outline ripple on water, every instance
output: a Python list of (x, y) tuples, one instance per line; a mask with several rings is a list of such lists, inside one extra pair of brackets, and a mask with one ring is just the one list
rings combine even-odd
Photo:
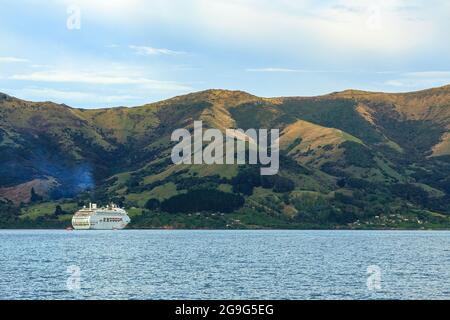
[[(224, 231), (138, 230), (69, 232), (52, 230), (0, 230), (0, 299), (288, 299), (450, 299), (450, 232), (442, 231)], [(367, 288), (367, 268), (370, 264), (378, 266), (381, 272), (380, 279), (381, 289), (372, 291)], [(70, 276), (67, 268), (74, 265), (80, 268), (80, 290), (69, 290), (66, 284)]]

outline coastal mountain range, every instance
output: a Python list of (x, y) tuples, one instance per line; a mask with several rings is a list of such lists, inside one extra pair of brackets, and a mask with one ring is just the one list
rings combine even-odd
[[(50, 102), (29, 102), (0, 93), (0, 225), (6, 227), (30, 227), (63, 226), (70, 224), (70, 214), (80, 206), (91, 201), (102, 203), (113, 201), (129, 209), (132, 220), (131, 227), (204, 228), (448, 228), (450, 224), (450, 85), (408, 93), (388, 93), (347, 90), (314, 97), (289, 97), (261, 98), (242, 91), (206, 90), (136, 107), (119, 107), (99, 109), (80, 109)], [(192, 129), (194, 120), (202, 120), (204, 128), (216, 128), (222, 131), (228, 128), (280, 129), (280, 171), (276, 176), (261, 177), (258, 165), (173, 165), (170, 156), (174, 143), (170, 139), (172, 132), (179, 128)]]

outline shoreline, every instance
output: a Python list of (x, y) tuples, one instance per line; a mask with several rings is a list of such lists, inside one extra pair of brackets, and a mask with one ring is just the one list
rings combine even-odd
[(450, 228), (422, 229), (396, 228), (387, 228), (381, 229), (375, 228), (361, 229), (339, 228), (332, 229), (322, 228), (313, 229), (309, 228), (301, 229), (297, 228), (288, 229), (266, 228), (252, 228), (230, 229), (198, 228), (194, 229), (186, 228), (129, 228), (109, 230), (96, 230), (92, 229), (86, 230), (67, 230), (64, 228), (0, 228), (0, 231), (5, 231), (9, 230), (14, 231), (33, 231), (37, 230), (58, 231), (88, 231), (92, 232), (101, 231), (140, 231), (144, 230), (167, 231), (425, 231), (450, 231)]

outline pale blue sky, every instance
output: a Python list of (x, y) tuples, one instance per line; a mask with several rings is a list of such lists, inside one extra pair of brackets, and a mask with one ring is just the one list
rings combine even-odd
[[(384, 1), (342, 0), (313, 1), (309, 0), (157, 0), (153, 1), (137, 0), (7, 0), (2, 2), (0, 13), (0, 91), (25, 99), (36, 101), (49, 100), (84, 108), (138, 105), (208, 88), (239, 89), (260, 96), (302, 96), (317, 95), (350, 88), (389, 92), (412, 91), (450, 83), (450, 1), (388, 0)], [(80, 29), (68, 29), (69, 9), (80, 9)]]

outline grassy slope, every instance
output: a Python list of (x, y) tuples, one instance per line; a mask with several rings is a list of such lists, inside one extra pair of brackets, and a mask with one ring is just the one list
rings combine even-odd
[[(102, 161), (95, 158), (98, 153), (110, 154), (119, 161), (106, 169), (102, 163), (93, 169), (105, 173), (96, 181), (98, 194), (81, 193), (76, 200), (120, 196), (137, 218), (136, 226), (233, 227), (304, 227), (344, 225), (363, 228), (380, 225), (374, 217), (376, 213), (366, 216), (359, 213), (364, 211), (364, 206), (374, 208), (386, 201), (390, 201), (395, 212), (385, 213), (389, 217), (399, 213), (416, 217), (407, 223), (401, 219), (384, 222), (386, 227), (395, 226), (424, 227), (448, 224), (447, 216), (436, 213), (408, 200), (390, 197), (388, 187), (395, 183), (411, 183), (437, 199), (445, 197), (446, 192), (440, 184), (429, 183), (430, 178), (418, 179), (415, 175), (418, 167), (430, 166), (432, 176), (445, 165), (427, 161), (425, 156), (430, 154), (434, 156), (447, 154), (447, 130), (450, 122), (449, 87), (407, 94), (370, 93), (351, 90), (315, 98), (287, 98), (263, 99), (238, 91), (211, 90), (195, 93), (140, 107), (91, 110), (80, 110), (50, 103), (30, 103), (15, 99), (1, 102), (0, 121), (2, 133), (0, 145), (8, 148), (27, 147), (28, 134), (39, 135), (47, 132), (58, 144), (57, 151), (73, 161)], [(215, 188), (227, 192), (233, 192), (232, 181), (242, 170), (237, 166), (174, 166), (167, 162), (171, 146), (169, 139), (173, 129), (183, 127), (190, 128), (195, 119), (204, 120), (204, 126), (223, 129), (230, 127), (251, 128), (269, 127), (281, 129), (282, 162), (280, 175), (291, 179), (296, 186), (289, 193), (277, 193), (270, 189), (254, 188), (252, 196), (246, 196), (245, 206), (233, 214), (223, 215), (173, 215), (143, 210), (147, 199), (155, 198), (161, 201), (194, 188)], [(49, 202), (24, 206), (21, 210), (22, 218), (35, 218), (39, 216), (51, 216), (55, 209)], [(352, 142), (367, 148), (354, 151), (371, 154), (366, 164), (348, 154), (355, 147), (347, 142)], [(345, 183), (350, 177), (377, 184), (365, 190)], [(414, 153), (421, 165), (407, 164), (410, 151)], [(357, 212), (350, 225), (344, 221), (348, 212)], [(69, 199), (67, 207), (69, 211), (77, 204)], [(428, 222), (417, 223), (418, 217), (429, 217)], [(354, 199), (348, 204), (346, 196)], [(414, 146), (414, 141), (419, 141), (419, 147)], [(385, 209), (381, 206), (378, 212), (383, 213)], [(326, 171), (322, 165), (329, 163)]]

